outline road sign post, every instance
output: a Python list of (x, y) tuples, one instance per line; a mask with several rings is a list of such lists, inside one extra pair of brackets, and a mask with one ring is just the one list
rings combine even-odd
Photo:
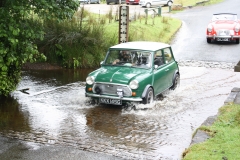
[(120, 19), (119, 20), (119, 43), (123, 43), (128, 42), (128, 38), (129, 22), (129, 6), (120, 6), (120, 10), (119, 15)]

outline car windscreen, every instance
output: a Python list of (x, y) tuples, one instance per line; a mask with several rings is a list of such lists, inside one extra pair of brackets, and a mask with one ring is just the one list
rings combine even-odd
[(212, 21), (226, 20), (237, 21), (237, 15), (233, 14), (214, 14), (212, 18)]
[(104, 62), (103, 65), (121, 66), (133, 67), (142, 68), (151, 68), (152, 66), (152, 55), (153, 53), (148, 51), (134, 50), (109, 50), (106, 57)]

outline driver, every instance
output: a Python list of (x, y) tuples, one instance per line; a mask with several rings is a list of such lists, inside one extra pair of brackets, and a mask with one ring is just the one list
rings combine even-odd
[(112, 65), (113, 63), (113, 65), (116, 64), (121, 61), (122, 62), (127, 62), (131, 61), (131, 58), (128, 52), (129, 51), (123, 50), (125, 51), (120, 51), (119, 56), (119, 58), (113, 61)]

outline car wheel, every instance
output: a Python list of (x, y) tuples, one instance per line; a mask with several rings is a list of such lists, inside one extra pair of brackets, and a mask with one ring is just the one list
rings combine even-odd
[(239, 39), (236, 39), (236, 42), (234, 43), (239, 44)]
[(172, 6), (173, 2), (172, 4), (172, 1), (168, 1), (167, 5), (170, 6)]
[(207, 38), (207, 43), (211, 43), (211, 39), (209, 38)]
[(173, 81), (173, 85), (169, 88), (172, 90), (175, 90), (180, 84), (180, 75), (178, 74), (176, 74)]
[(146, 5), (146, 8), (150, 8), (151, 6), (150, 2), (149, 4), (148, 2)]
[(153, 102), (154, 95), (153, 90), (151, 87), (149, 87), (146, 94), (144, 99), (143, 100), (143, 104), (148, 104)]

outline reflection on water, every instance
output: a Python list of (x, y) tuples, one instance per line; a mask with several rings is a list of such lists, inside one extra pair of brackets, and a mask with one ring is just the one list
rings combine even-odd
[(86, 76), (94, 69), (68, 70), (69, 69), (62, 70), (58, 69), (60, 70), (35, 70), (23, 71), (22, 74), (24, 76), (28, 76), (33, 81), (35, 81), (40, 84), (47, 84), (56, 86), (63, 85), (79, 81), (85, 82)]
[(118, 135), (119, 131), (118, 125), (114, 124), (117, 122), (123, 124), (122, 122), (123, 118), (121, 118), (121, 121), (116, 120), (119, 119), (119, 115), (121, 115), (121, 108), (123, 107), (115, 106), (99, 106), (95, 108), (90, 108), (86, 113), (87, 126), (88, 126), (94, 129), (110, 135)]
[[(54, 135), (58, 134), (61, 130), (59, 124), (64, 124), (65, 117), (67, 114), (64, 107), (70, 104), (76, 106), (82, 103), (79, 99), (84, 96), (83, 89), (84, 86), (77, 82), (83, 81), (84, 83), (87, 74), (93, 70), (91, 69), (83, 69), (81, 70), (38, 70), (22, 71), (22, 80), (18, 86), (17, 90), (13, 92), (11, 96), (7, 97), (1, 97), (0, 110), (0, 131), (30, 132), (34, 132), (39, 131), (49, 132)], [(18, 91), (23, 89), (28, 89), (25, 93)], [(76, 95), (75, 99), (70, 95)], [(75, 90), (81, 88), (80, 92)]]
[(28, 124), (28, 120), (27, 118), (28, 112), (22, 112), (21, 110), (21, 106), (16, 99), (10, 96), (11, 97), (1, 97), (0, 100), (1, 100), (0, 107), (0, 130), (3, 131), (7, 130), (20, 131), (29, 131), (30, 129), (29, 125)]

